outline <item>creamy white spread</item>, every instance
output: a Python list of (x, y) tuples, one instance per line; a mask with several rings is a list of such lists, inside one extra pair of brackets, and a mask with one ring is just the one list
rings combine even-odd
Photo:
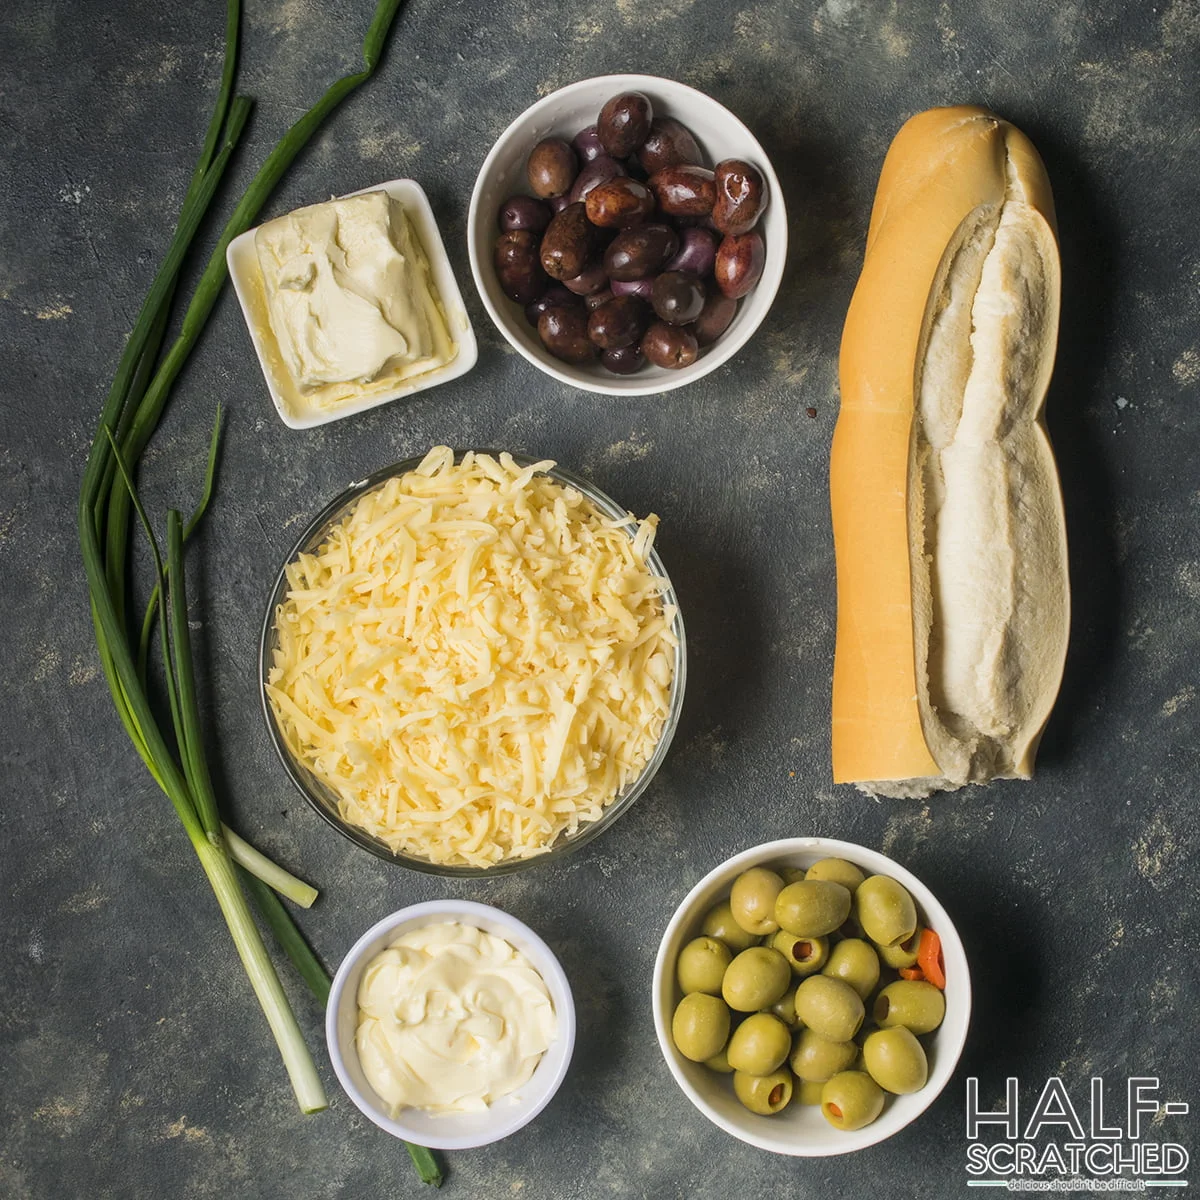
[(441, 1113), (479, 1111), (525, 1084), (557, 1034), (557, 1018), (544, 981), (527, 959), (504, 940), (472, 926), (446, 922), (409, 931), (372, 959), (364, 971), (357, 993), (359, 1011), (355, 1045), (366, 1079), (393, 1114), (410, 1107)]
[(376, 191), (303, 208), (264, 224), (256, 231), (255, 240), (269, 322), (284, 370), (308, 402), (325, 408), (440, 368), (452, 361), (457, 352), (425, 253), (404, 207), (384, 192)]

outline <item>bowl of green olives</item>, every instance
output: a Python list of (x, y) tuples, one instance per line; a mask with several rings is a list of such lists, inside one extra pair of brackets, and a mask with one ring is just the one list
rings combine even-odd
[(760, 144), (741, 121), (712, 97), (672, 80), (642, 75), (612, 75), (578, 81), (539, 100), (513, 121), (488, 153), (477, 178), (468, 213), (468, 246), (472, 272), (484, 306), (500, 332), (522, 356), (558, 381), (593, 393), (644, 396), (671, 390), (708, 375), (745, 345), (768, 312), (782, 278), (787, 249), (787, 217), (777, 177)]
[(662, 938), (654, 970), (653, 1011), (659, 1044), (670, 1071), (688, 1098), (712, 1122), (744, 1142), (775, 1153), (806, 1157), (832, 1156), (864, 1148), (892, 1136), (926, 1110), (951, 1078), (965, 1043), (971, 1008), (970, 972), (960, 939), (942, 904), (911, 872), (879, 852), (833, 839), (813, 837), (780, 840), (749, 849), (715, 868), (692, 889), (674, 914)]

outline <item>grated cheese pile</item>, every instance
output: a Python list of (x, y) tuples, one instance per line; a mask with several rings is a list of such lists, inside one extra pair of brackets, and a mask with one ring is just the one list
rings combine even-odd
[(338, 795), (342, 816), (399, 851), (438, 863), (482, 866), (546, 851), (556, 839), (591, 821), (641, 772), (653, 753), (667, 718), (676, 639), (670, 629), (676, 612), (660, 600), (664, 584), (646, 566), (658, 518), (612, 520), (577, 491), (544, 475), (552, 461), (521, 468), (507, 455), (468, 454), (456, 465), (452, 451), (437, 446), (416, 469), (361, 497), (314, 554), (303, 554), (286, 568), (289, 589), (275, 616), (278, 642), (267, 690), (284, 737), (298, 759)]

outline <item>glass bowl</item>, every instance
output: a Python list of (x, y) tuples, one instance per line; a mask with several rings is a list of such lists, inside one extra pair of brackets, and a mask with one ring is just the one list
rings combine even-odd
[[(314, 552), (360, 497), (418, 466), (424, 456), (411, 458), (382, 469), (349, 487), (322, 509), (288, 553), (274, 580), (262, 624), (259, 658), (260, 700), (270, 739), (290, 779), (318, 814), (350, 841), (382, 859), (422, 872), (453, 877), (495, 876), (516, 872), (567, 854), (602, 834), (644, 793), (663, 762), (678, 725), (686, 684), (686, 646), (684, 626), (676, 595), (656, 547), (652, 547), (646, 561), (649, 572), (667, 582), (661, 598), (664, 605), (675, 605), (676, 614), (670, 630), (677, 639), (667, 715), (658, 743), (640, 775), (607, 805), (600, 819), (580, 826), (572, 836), (560, 836), (547, 850), (526, 857), (506, 859), (492, 865), (438, 864), (414, 855), (393, 851), (385, 842), (341, 817), (336, 793), (293, 756), (283, 736), (265, 690), (277, 643), (275, 615), (287, 592), (286, 568), (302, 553)], [(617, 519), (625, 517), (628, 511), (589, 482), (558, 466), (545, 473), (554, 479), (583, 493), (601, 513)], [(512, 454), (513, 461), (524, 468), (540, 460), (525, 455)], [(482, 449), (476, 452), (497, 455), (498, 451)], [(457, 460), (467, 451), (455, 450)]]

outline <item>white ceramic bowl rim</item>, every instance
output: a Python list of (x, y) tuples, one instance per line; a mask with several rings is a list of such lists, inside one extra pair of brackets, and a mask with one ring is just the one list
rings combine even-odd
[[(763, 147), (741, 119), (710, 95), (675, 80), (645, 74), (614, 74), (578, 80), (545, 96), (515, 118), (492, 146), (478, 173), (468, 210), (467, 237), (471, 270), (484, 307), (506, 340), (529, 362), (558, 381), (582, 390), (616, 397), (659, 394), (682, 387), (714, 371), (736, 354), (750, 339), (769, 310), (782, 280), (787, 254), (787, 217), (780, 181)], [(503, 311), (489, 291), (488, 282), (493, 269), (489, 256), (484, 262), (476, 235), (482, 220), (494, 231), (494, 213), (481, 211), (483, 197), (499, 159), (507, 153), (510, 143), (519, 138), (527, 140), (529, 128), (579, 94), (597, 90), (604, 98), (629, 90), (672, 95), (667, 107), (688, 123), (680, 109), (689, 103), (703, 110), (712, 106), (738, 135), (738, 157), (752, 160), (763, 171), (770, 201), (759, 228), (770, 228), (764, 273), (755, 289), (745, 298), (730, 330), (691, 366), (674, 372), (647, 367), (632, 376), (589, 375), (575, 371), (513, 332), (509, 325), (514, 322), (512, 311)], [(695, 130), (702, 143), (706, 138), (701, 130)], [(602, 100), (593, 109), (598, 113)]]
[[(971, 989), (968, 964), (959, 935), (941, 903), (915, 875), (884, 854), (856, 844), (823, 837), (781, 839), (752, 847), (720, 863), (694, 886), (675, 911), (661, 939), (653, 974), (653, 1015), (660, 1048), (673, 1077), (695, 1107), (713, 1123), (740, 1140), (770, 1152), (801, 1157), (825, 1157), (848, 1153), (874, 1145), (898, 1132), (928, 1108), (951, 1079), (965, 1045), (971, 1010)], [(677, 986), (674, 981), (675, 940), (682, 928), (698, 920), (697, 904), (706, 893), (726, 891), (740, 870), (770, 862), (840, 856), (874, 873), (890, 874), (909, 890), (929, 925), (940, 934), (948, 981), (946, 1016), (936, 1035), (937, 1054), (925, 1088), (907, 1097), (892, 1097), (880, 1118), (859, 1131), (839, 1131), (821, 1121), (819, 1134), (800, 1141), (784, 1136), (786, 1129), (776, 1118), (755, 1116), (747, 1111), (736, 1123), (715, 1109), (688, 1077), (688, 1070), (700, 1065), (686, 1062), (674, 1047), (669, 1028)], [(897, 1101), (909, 1101), (902, 1110)]]
[[(462, 900), (435, 900), (408, 906), (381, 919), (360, 936), (342, 960), (331, 986), (325, 1023), (328, 1052), (338, 1081), (357, 1108), (378, 1127), (398, 1138), (435, 1149), (456, 1150), (475, 1148), (498, 1141), (524, 1127), (546, 1107), (565, 1079), (572, 1057), (576, 1033), (575, 1005), (570, 984), (555, 954), (540, 936), (515, 917), (493, 906)], [(368, 959), (391, 942), (405, 929), (453, 921), (477, 927), (501, 936), (526, 956), (547, 985), (558, 1020), (557, 1037), (543, 1056), (530, 1080), (512, 1097), (503, 1097), (482, 1114), (448, 1114), (440, 1116), (403, 1110), (397, 1118), (390, 1117), (365, 1079), (360, 1083), (347, 1061), (339, 1019), (344, 1005), (352, 1005), (357, 1013), (356, 993), (361, 970)], [(352, 1037), (348, 1051), (354, 1054)]]

